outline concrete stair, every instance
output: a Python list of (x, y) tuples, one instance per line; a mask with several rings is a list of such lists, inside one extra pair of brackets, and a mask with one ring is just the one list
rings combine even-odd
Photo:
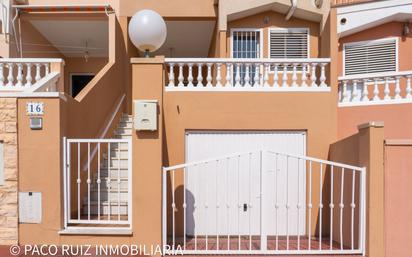
[[(92, 183), (90, 189), (90, 215), (98, 215), (99, 203), (99, 190), (100, 192), (100, 215), (127, 215), (128, 209), (128, 185), (129, 181), (128, 174), (129, 157), (128, 155), (129, 151), (127, 143), (110, 143), (110, 159), (108, 153), (104, 153), (100, 166), (100, 190), (97, 182), (99, 175), (97, 171), (93, 173)], [(133, 121), (132, 116), (123, 114), (115, 132), (114, 130), (113, 138), (118, 139), (127, 139), (132, 137), (133, 129)], [(87, 195), (83, 198), (82, 213), (84, 215), (88, 215), (88, 199)], [(108, 182), (110, 174), (110, 183)], [(110, 204), (109, 201), (109, 195), (110, 197)]]

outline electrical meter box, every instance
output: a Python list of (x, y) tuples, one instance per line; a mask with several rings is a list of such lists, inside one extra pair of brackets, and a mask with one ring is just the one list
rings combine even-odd
[(39, 192), (19, 192), (19, 222), (22, 223), (31, 223), (36, 224), (41, 223), (42, 219), (42, 194)]
[(158, 101), (156, 100), (134, 100), (134, 128), (139, 131), (156, 131), (157, 129), (157, 105)]

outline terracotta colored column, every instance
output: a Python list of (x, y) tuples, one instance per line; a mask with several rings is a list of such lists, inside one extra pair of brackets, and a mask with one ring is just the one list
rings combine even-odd
[(384, 240), (384, 161), (384, 135), (383, 122), (369, 122), (358, 127), (359, 131), (359, 165), (367, 167), (366, 174), (366, 256), (375, 257), (382, 257), (385, 255)]
[[(132, 163), (133, 171), (133, 196), (132, 200), (133, 208), (133, 233), (137, 243), (149, 247), (152, 245), (161, 245), (162, 219), (162, 160), (163, 114), (162, 102), (162, 97), (164, 85), (164, 74), (163, 70), (164, 60), (163, 56), (153, 58), (132, 58), (132, 100), (158, 100), (157, 113), (157, 131), (133, 131), (132, 139), (133, 147), (132, 151), (133, 157)], [(135, 115), (135, 109), (133, 105), (133, 115)]]

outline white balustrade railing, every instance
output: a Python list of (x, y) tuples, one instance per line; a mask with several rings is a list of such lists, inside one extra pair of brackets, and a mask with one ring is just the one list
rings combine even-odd
[(326, 66), (330, 63), (330, 59), (325, 58), (311, 59), (245, 59), (223, 58), (167, 58), (165, 59), (168, 82), (166, 82), (166, 91), (331, 91), (327, 82)]
[[(64, 219), (65, 229), (75, 228), (76, 229), (89, 229), (95, 227), (107, 229), (114, 228), (131, 228), (132, 200), (131, 145), (131, 139), (68, 139), (64, 138), (64, 160), (65, 164), (64, 175)], [(83, 163), (87, 164), (86, 170), (83, 170)], [(96, 152), (95, 156), (92, 152)]]
[(163, 168), (163, 244), (171, 248), (170, 254), (177, 253), (173, 249), (183, 250), (185, 254), (359, 254), (364, 254), (365, 244), (365, 187), (366, 169), (349, 165), (304, 156), (300, 156), (270, 151), (253, 151)]
[[(48, 81), (44, 79), (51, 73), (51, 65), (54, 63), (61, 63), (64, 61), (61, 59), (54, 59), (32, 58), (0, 58), (0, 92), (12, 91), (16, 92), (29, 91), (32, 87), (38, 88)], [(54, 89), (51, 87), (45, 87), (43, 91), (48, 91)]]
[(411, 85), (412, 71), (404, 71), (400, 72), (385, 72), (369, 74), (344, 76), (339, 77), (339, 106), (351, 106), (372, 105), (389, 104), (408, 103), (412, 103), (412, 89)]

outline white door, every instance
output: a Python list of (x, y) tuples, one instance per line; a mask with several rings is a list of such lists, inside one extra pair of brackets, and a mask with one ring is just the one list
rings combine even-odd
[[(306, 133), (297, 131), (286, 132), (282, 131), (250, 131), (246, 132), (232, 131), (224, 132), (187, 132), (186, 137), (186, 163), (210, 159), (220, 159), (215, 162), (211, 162), (206, 166), (199, 165), (186, 170), (187, 220), (187, 231), (189, 235), (258, 235), (262, 232), (260, 224), (264, 224), (265, 233), (269, 235), (296, 235), (305, 233), (305, 213), (303, 208), (297, 214), (297, 205), (305, 206), (306, 197), (305, 165), (299, 165), (294, 159), (274, 155), (262, 150), (266, 150), (297, 155), (306, 155)], [(237, 155), (230, 158), (220, 158), (220, 157), (235, 154)], [(275, 208), (276, 203), (282, 207), (277, 209), (277, 221)], [(262, 199), (260, 196), (262, 191), (266, 192)], [(263, 209), (265, 213), (263, 216), (265, 220), (261, 220)], [(290, 206), (286, 211), (286, 204)]]

